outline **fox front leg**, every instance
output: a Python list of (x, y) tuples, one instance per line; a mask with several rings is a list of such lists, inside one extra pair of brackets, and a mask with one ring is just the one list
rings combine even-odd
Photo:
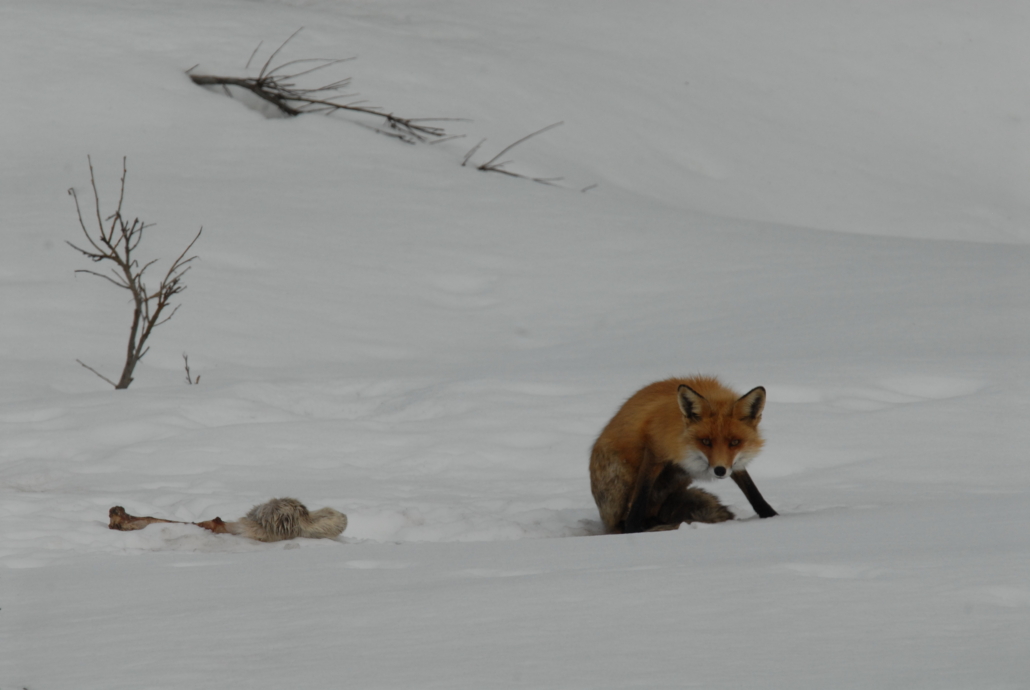
[(760, 518), (766, 518), (778, 515), (778, 513), (769, 505), (761, 494), (746, 470), (732, 471), (731, 477), (740, 488)]

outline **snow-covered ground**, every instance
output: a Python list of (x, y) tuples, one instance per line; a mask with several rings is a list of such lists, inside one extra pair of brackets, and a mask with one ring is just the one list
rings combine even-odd
[[(0, 5), (0, 61), (9, 80), (0, 103), (0, 329), (0, 690), (188, 688), (1026, 688), (1030, 682), (1030, 426), (1030, 10), (1018, 3), (617, 1), (326, 0), (13, 0)], [(766, 385), (765, 448), (751, 474), (780, 517), (760, 521), (731, 482), (710, 486), (738, 513), (738, 521), (643, 535), (604, 536), (589, 490), (586, 454), (599, 429), (632, 391), (660, 377), (712, 372), (740, 390)], [(157, 224), (141, 247), (161, 268), (204, 226), (180, 312), (158, 331), (129, 391), (114, 391), (74, 360), (118, 376), (131, 312), (125, 293), (76, 269), (92, 267), (64, 243), (81, 237), (68, 187), (87, 200), (91, 154), (105, 211), (113, 211), (123, 155), (128, 156), (127, 213)], [(259, 40), (258, 62), (301, 25), (282, 58), (351, 57), (321, 81), (351, 76), (354, 94), (401, 116), (463, 118), (441, 124), (460, 139), (410, 147), (338, 116), (272, 119), (190, 81), (184, 72), (239, 75)], [(188, 521), (237, 517), (265, 498), (287, 495), (346, 511), (351, 523), (340, 540), (262, 544), (177, 524), (124, 533), (107, 530), (107, 508)], [(564, 179), (553, 187), (460, 166), (467, 152), (486, 137), (471, 163), (480, 164), (520, 137), (559, 120), (565, 123), (509, 152), (513, 172)], [(186, 385), (182, 353), (201, 383)]]

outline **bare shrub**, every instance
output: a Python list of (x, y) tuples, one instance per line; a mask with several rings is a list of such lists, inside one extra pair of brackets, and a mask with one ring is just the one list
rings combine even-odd
[[(310, 88), (298, 86), (297, 79), (350, 59), (307, 58), (290, 60), (273, 66), (273, 61), (280, 52), (302, 29), (298, 29), (271, 54), (260, 69), (257, 77), (240, 77), (192, 74), (192, 69), (187, 72), (194, 83), (201, 86), (220, 86), (231, 97), (228, 87), (233, 86), (247, 90), (288, 116), (296, 116), (309, 113), (330, 113), (338, 111), (347, 111), (371, 116), (383, 122), (386, 127), (371, 127), (376, 131), (409, 143), (428, 142), (436, 143), (444, 138), (446, 134), (443, 128), (425, 123), (446, 121), (453, 118), (404, 118), (363, 103), (343, 90), (350, 85), (350, 77)], [(260, 42), (247, 64), (247, 68), (261, 46)]]
[(182, 280), (196, 256), (185, 257), (202, 233), (203, 227), (172, 264), (156, 289), (151, 291), (143, 280), (147, 270), (156, 263), (156, 259), (141, 263), (135, 253), (147, 228), (153, 227), (136, 218), (130, 222), (122, 215), (127, 167), (124, 157), (119, 199), (115, 212), (105, 219), (102, 214), (91, 160), (88, 156), (92, 189), (95, 203), (96, 228), (92, 233), (85, 223), (75, 188), (67, 190), (74, 200), (80, 226), (89, 246), (81, 247), (69, 241), (69, 245), (96, 264), (113, 264), (109, 274), (80, 268), (76, 273), (87, 273), (101, 278), (131, 293), (134, 306), (124, 367), (117, 383), (106, 377), (79, 360), (80, 365), (88, 369), (117, 389), (127, 389), (133, 380), (133, 372), (138, 363), (150, 349), (146, 344), (154, 329), (172, 318), (181, 305), (177, 305), (167, 313), (172, 298), (184, 291), (186, 287)]

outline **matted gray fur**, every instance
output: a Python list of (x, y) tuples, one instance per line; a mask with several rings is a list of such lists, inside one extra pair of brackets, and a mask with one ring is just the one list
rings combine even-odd
[(270, 542), (291, 539), (298, 537), (311, 538), (335, 538), (343, 532), (347, 525), (347, 516), (331, 508), (324, 508), (311, 512), (299, 501), (293, 498), (276, 498), (267, 502), (254, 506), (246, 516), (233, 523), (226, 523), (232, 533), (261, 541)]

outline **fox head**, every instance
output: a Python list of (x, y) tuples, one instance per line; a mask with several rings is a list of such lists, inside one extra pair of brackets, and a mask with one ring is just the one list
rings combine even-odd
[(764, 442), (758, 430), (766, 395), (764, 387), (756, 387), (740, 398), (710, 395), (708, 400), (686, 384), (678, 386), (678, 400), (685, 422), (684, 439), (687, 451), (680, 463), (694, 479), (706, 480), (728, 477), (731, 472), (742, 470), (759, 452)]

